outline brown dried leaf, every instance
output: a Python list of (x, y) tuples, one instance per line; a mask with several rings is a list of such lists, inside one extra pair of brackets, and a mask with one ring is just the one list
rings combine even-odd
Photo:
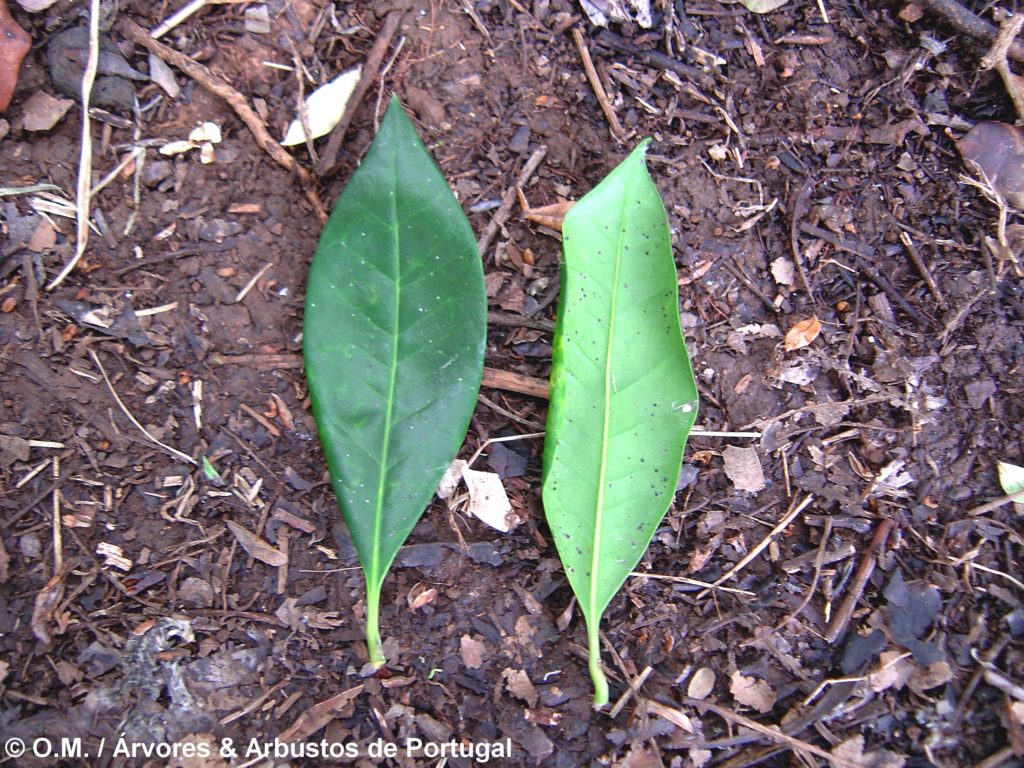
[(299, 715), (295, 722), (278, 736), (279, 741), (292, 743), (306, 740), (341, 714), (348, 705), (357, 698), (364, 686), (360, 684), (312, 706)]
[(74, 104), (74, 100), (57, 98), (41, 90), (33, 93), (23, 104), (23, 128), (27, 131), (47, 131), (53, 128), (64, 116)]
[(536, 707), (539, 697), (539, 695), (525, 670), (518, 670), (507, 668), (502, 672), (502, 676), (506, 679), (506, 686), (509, 692), (518, 698), (526, 702), (531, 708)]
[(957, 148), (967, 166), (979, 172), (987, 182), (1015, 208), (1024, 208), (1024, 129), (999, 122), (980, 122), (957, 142)]
[(839, 743), (832, 751), (833, 755), (849, 765), (858, 766), (858, 768), (903, 768), (907, 758), (885, 749), (880, 749), (867, 752), (864, 751), (864, 738), (861, 734)]
[(533, 222), (557, 231), (561, 231), (564, 218), (569, 209), (574, 205), (574, 201), (567, 201), (563, 200), (555, 203), (535, 208), (527, 208), (522, 212), (523, 218)]
[(251, 557), (274, 567), (280, 567), (288, 564), (288, 556), (283, 552), (237, 523), (227, 520), (226, 524), (238, 541), (241, 546)]
[(468, 669), (478, 669), (482, 665), (486, 648), (485, 644), (469, 635), (463, 635), (460, 640), (460, 652), (463, 663)]
[(784, 350), (791, 351), (805, 347), (811, 344), (821, 332), (821, 323), (816, 317), (812, 316), (795, 324), (786, 334), (784, 340)]
[(434, 600), (438, 593), (437, 588), (428, 588), (423, 583), (417, 582), (410, 590), (407, 596), (407, 602), (410, 610), (414, 611), (428, 604)]
[(766, 681), (744, 675), (737, 670), (730, 678), (730, 691), (738, 704), (750, 707), (762, 713), (766, 713), (774, 707), (776, 700), (776, 694)]

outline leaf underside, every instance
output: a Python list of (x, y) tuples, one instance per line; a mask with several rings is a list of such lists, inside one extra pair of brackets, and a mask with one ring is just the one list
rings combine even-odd
[(393, 559), (426, 507), (441, 477), (463, 442), (481, 381), (486, 332), (486, 301), (481, 262), (469, 222), (397, 100), (392, 100), (369, 151), (338, 200), (322, 234), (309, 275), (305, 312), (304, 357), (315, 417), (336, 494), (366, 576), (368, 633), (374, 634), (380, 586)]
[(603, 611), (641, 558), (673, 498), (685, 444), (697, 413), (697, 391), (679, 322), (677, 278), (664, 206), (645, 164), (643, 144), (568, 212), (563, 225), (564, 262), (553, 353), (552, 381), (544, 456), (543, 504), (556, 546), (593, 637)]

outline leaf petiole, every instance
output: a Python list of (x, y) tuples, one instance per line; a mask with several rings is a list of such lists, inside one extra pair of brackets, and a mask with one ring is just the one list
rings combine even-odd
[(588, 640), (588, 661), (590, 673), (594, 687), (594, 709), (607, 705), (609, 698), (609, 692), (607, 679), (603, 670), (601, 662), (600, 641), (600, 626), (598, 621), (593, 622), (587, 622)]

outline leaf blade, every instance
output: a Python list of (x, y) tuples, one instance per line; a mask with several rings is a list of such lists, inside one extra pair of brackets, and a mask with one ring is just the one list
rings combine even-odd
[(677, 279), (664, 207), (644, 162), (644, 143), (568, 213), (563, 226), (565, 256), (553, 354), (551, 395), (544, 455), (543, 504), (558, 550), (587, 622), (597, 703), (608, 695), (598, 661), (597, 629), (602, 613), (645, 551), (673, 496), (686, 439), (696, 417), (697, 391), (678, 320)]
[(422, 513), (444, 471), (461, 445), (476, 399), (482, 373), (486, 326), (486, 308), (482, 267), (469, 223), (396, 99), (392, 101), (369, 152), (340, 197), (322, 235), (309, 275), (304, 336), (304, 354), (313, 407), (336, 495), (366, 575), (368, 633), (374, 662), (380, 662), (376, 624), (380, 587), (394, 557)]

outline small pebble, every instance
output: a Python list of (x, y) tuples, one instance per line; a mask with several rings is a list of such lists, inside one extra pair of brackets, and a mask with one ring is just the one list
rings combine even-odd
[(520, 154), (524, 154), (528, 152), (531, 133), (530, 128), (524, 125), (517, 130), (509, 142), (508, 147), (510, 151)]

